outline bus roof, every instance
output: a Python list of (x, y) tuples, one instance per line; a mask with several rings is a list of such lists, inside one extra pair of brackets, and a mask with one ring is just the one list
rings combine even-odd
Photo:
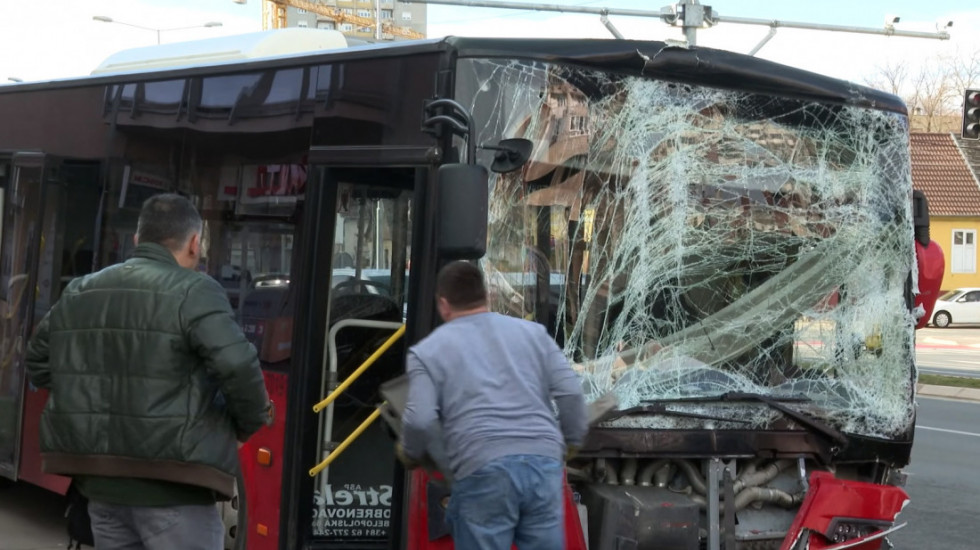
[(861, 85), (743, 54), (710, 48), (674, 46), (663, 42), (613, 39), (489, 38), (452, 37), (353, 46), (339, 33), (325, 30), (292, 28), (126, 50), (109, 57), (90, 76), (47, 82), (0, 86), (0, 94), (42, 87), (71, 87), (99, 82), (132, 82), (137, 76), (139, 80), (157, 80), (301, 66), (310, 64), (450, 51), (460, 58), (473, 57), (534, 60), (594, 69), (598, 71), (646, 76), (671, 81), (826, 103), (858, 106), (907, 114), (906, 105), (896, 96)]
[(349, 43), (340, 31), (319, 29), (289, 28), (283, 29), (142, 47), (119, 51), (106, 59), (90, 74), (97, 75), (110, 73), (137, 72), (165, 68), (186, 67), (232, 61), (241, 61), (286, 56), (347, 48)]

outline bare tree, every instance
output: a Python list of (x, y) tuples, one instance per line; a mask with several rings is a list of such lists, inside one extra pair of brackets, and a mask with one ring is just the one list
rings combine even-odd
[(954, 54), (940, 55), (915, 68), (908, 60), (894, 60), (878, 67), (877, 72), (864, 79), (867, 85), (898, 95), (905, 101), (915, 127), (927, 132), (950, 131), (962, 104), (963, 91), (980, 82), (980, 49), (968, 54), (959, 49)]
[(926, 132), (931, 132), (945, 130), (944, 119), (954, 112), (953, 104), (959, 92), (955, 86), (950, 67), (940, 62), (928, 64), (920, 68), (911, 81), (911, 93), (907, 103), (914, 116), (920, 116)]
[(961, 96), (963, 91), (976, 85), (980, 85), (980, 49), (969, 52), (965, 52), (958, 47), (955, 54), (944, 58), (944, 63), (951, 67), (950, 71), (954, 86)]
[(906, 82), (908, 78), (908, 65), (902, 59), (876, 66), (877, 72), (865, 78), (865, 82), (868, 86), (900, 96), (904, 90)]

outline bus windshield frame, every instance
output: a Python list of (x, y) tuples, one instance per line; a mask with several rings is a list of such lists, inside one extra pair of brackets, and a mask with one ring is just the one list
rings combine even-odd
[[(801, 99), (788, 94), (722, 89), (553, 63), (473, 57), (457, 62), (456, 98), (474, 112), (481, 145), (522, 137), (534, 143), (532, 158), (522, 171), (492, 176), (488, 254), (482, 261), (495, 311), (544, 323), (582, 374), (591, 400), (612, 391), (625, 409), (651, 400), (680, 400), (738, 391), (794, 400), (793, 407), (852, 435), (903, 441), (913, 422), (913, 321), (909, 288), (913, 246), (906, 116), (892, 110)], [(733, 422), (676, 415), (630, 415), (605, 424), (606, 428), (743, 429), (745, 419), (758, 430), (780, 426), (781, 414), (756, 403), (694, 403), (677, 405), (692, 413), (728, 409)]]

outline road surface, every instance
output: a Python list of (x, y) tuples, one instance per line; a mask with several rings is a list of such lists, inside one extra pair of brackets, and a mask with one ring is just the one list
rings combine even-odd
[(0, 550), (60, 550), (66, 548), (68, 540), (64, 517), (65, 507), (65, 499), (61, 496), (36, 487), (24, 484), (16, 484), (10, 487), (0, 488)]
[(906, 489), (912, 501), (900, 516), (900, 521), (907, 521), (910, 525), (890, 538), (897, 550), (929, 549), (956, 550), (975, 550), (980, 547), (980, 521), (976, 518), (980, 505), (980, 476), (977, 472), (977, 459), (980, 455), (980, 403), (927, 398), (920, 397), (917, 426), (911, 464), (906, 470), (909, 475)]

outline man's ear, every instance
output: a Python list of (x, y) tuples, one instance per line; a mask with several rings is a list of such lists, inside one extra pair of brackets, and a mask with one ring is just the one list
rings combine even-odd
[(188, 242), (187, 252), (195, 259), (201, 257), (200, 242), (200, 233), (196, 232), (191, 235), (191, 236)]
[(446, 298), (441, 296), (437, 298), (437, 311), (439, 315), (442, 320), (448, 322), (452, 314), (452, 309), (450, 306), (450, 304)]

